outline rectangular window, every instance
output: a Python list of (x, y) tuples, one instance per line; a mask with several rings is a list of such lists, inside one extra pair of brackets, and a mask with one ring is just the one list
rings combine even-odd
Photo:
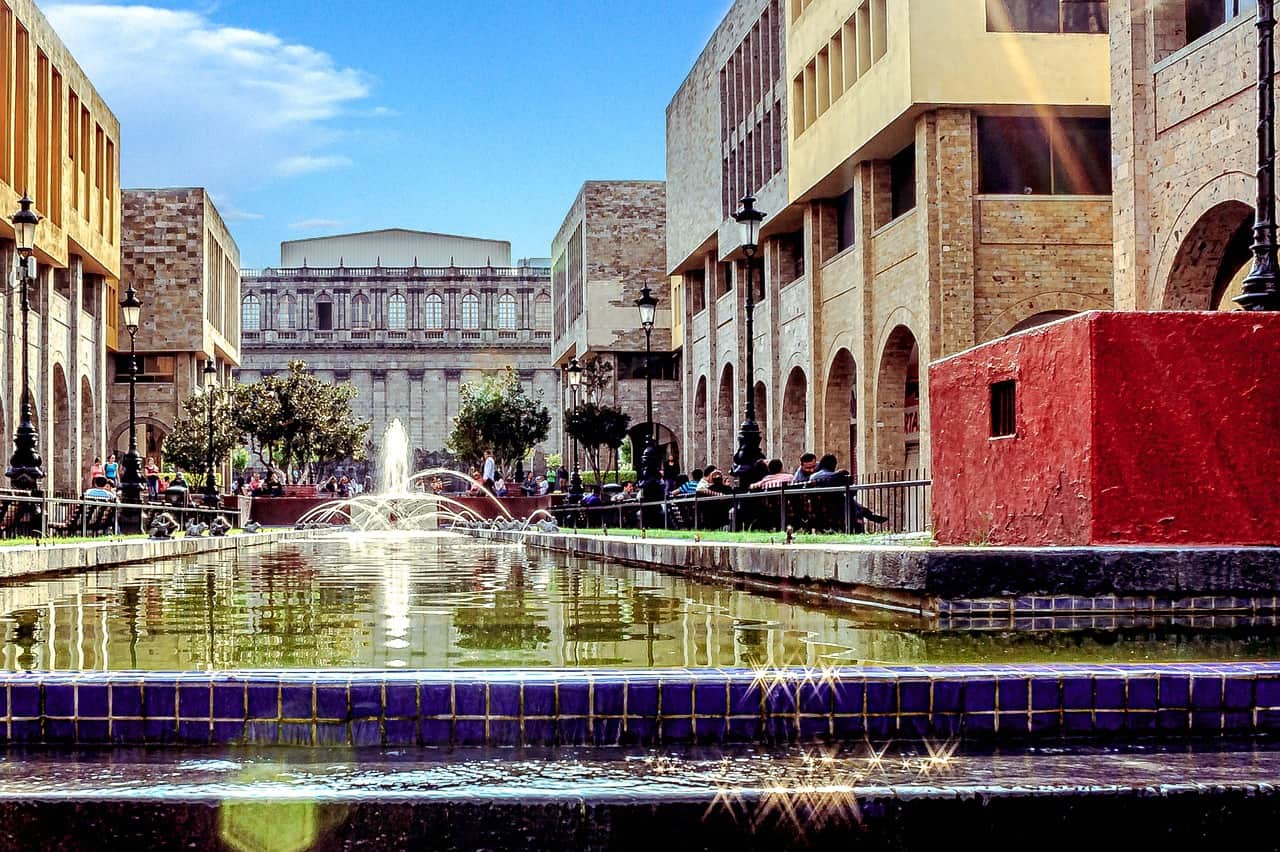
[(332, 303), (326, 303), (322, 302), (317, 304), (317, 329), (321, 331), (332, 331), (334, 326), (333, 323), (333, 307)]
[(1108, 29), (1108, 5), (1106, 0), (987, 0), (987, 31), (992, 32), (1054, 33), (1106, 33)]
[(990, 418), (991, 428), (990, 435), (994, 438), (1012, 436), (1016, 434), (1016, 398), (1015, 381), (1007, 380), (991, 384), (990, 389)]
[(1050, 119), (1019, 117), (983, 117), (978, 118), (978, 137), (980, 176), (980, 192), (986, 194), (1065, 195), (1106, 195), (1111, 193), (1110, 149), (1110, 123), (1108, 118), (1069, 118)]
[(895, 219), (914, 209), (916, 205), (916, 175), (915, 151), (914, 144), (904, 149), (890, 160), (891, 196), (892, 201), (891, 216)]
[(730, 292), (733, 288), (732, 264), (728, 263), (719, 263), (717, 266), (717, 275), (720, 285), (720, 294), (725, 294)]
[(704, 271), (693, 271), (685, 274), (684, 279), (692, 314), (696, 315), (706, 309), (706, 284)]
[[(136, 379), (139, 384), (168, 384), (174, 381), (176, 358), (170, 355), (137, 355), (140, 372)], [(116, 354), (116, 361), (115, 384), (127, 384), (129, 380), (130, 354)]]
[(856, 222), (855, 217), (856, 201), (855, 190), (851, 188), (837, 199), (836, 207), (837, 221), (837, 252), (841, 252), (853, 246), (856, 238)]
[(1187, 42), (1195, 41), (1218, 27), (1240, 15), (1255, 12), (1257, 4), (1255, 0), (1187, 0), (1186, 7)]

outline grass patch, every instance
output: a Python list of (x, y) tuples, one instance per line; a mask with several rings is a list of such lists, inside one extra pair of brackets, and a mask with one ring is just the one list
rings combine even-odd
[[(739, 532), (672, 530), (650, 530), (646, 537), (652, 539), (685, 540), (697, 540), (708, 542), (771, 544), (783, 544), (786, 540), (785, 533), (747, 531)], [(934, 544), (932, 537), (905, 538), (900, 534), (873, 533), (848, 535), (842, 534), (818, 534), (796, 533), (793, 542), (799, 544), (889, 544), (926, 547)], [(616, 529), (610, 528), (607, 536), (613, 538), (640, 538), (643, 531), (636, 529)], [(581, 535), (603, 537), (602, 532), (598, 529), (581, 528), (577, 532)], [(569, 532), (570, 528), (562, 528), (562, 531)]]

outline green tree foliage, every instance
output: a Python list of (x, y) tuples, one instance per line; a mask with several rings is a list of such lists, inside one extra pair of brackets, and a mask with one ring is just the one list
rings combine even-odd
[(265, 465), (289, 470), (313, 463), (349, 458), (362, 458), (367, 444), (370, 423), (357, 419), (350, 407), (357, 390), (348, 383), (333, 385), (322, 381), (307, 371), (305, 361), (290, 361), (286, 374), (266, 377), (259, 382), (236, 387), (233, 416), (250, 449)]
[(514, 372), (509, 368), (499, 375), (484, 377), (480, 382), (464, 384), (460, 390), (460, 407), (446, 445), (449, 451), (467, 462), (479, 465), (486, 451), (492, 451), (498, 468), (510, 475), (510, 467), (528, 455), (531, 450), (549, 434), (551, 420), (549, 411), (542, 402), (540, 392), (527, 393)]
[[(568, 435), (578, 441), (589, 466), (595, 474), (598, 482), (602, 470), (616, 466), (616, 453), (626, 438), (631, 416), (609, 406), (589, 403), (579, 406), (576, 411), (571, 409), (565, 411), (565, 428)], [(605, 448), (613, 455), (609, 460), (604, 457)]]
[[(203, 474), (207, 468), (209, 448), (210, 398), (206, 393), (199, 393), (183, 402), (182, 413), (171, 432), (163, 440), (162, 451), (165, 463), (184, 471)], [(215, 468), (244, 442), (244, 435), (231, 413), (234, 393), (218, 387), (213, 394), (213, 456)]]

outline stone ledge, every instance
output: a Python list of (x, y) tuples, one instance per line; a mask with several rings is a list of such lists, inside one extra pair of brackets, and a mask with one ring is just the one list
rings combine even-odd
[(111, 566), (188, 556), (203, 553), (261, 545), (311, 535), (290, 530), (276, 530), (249, 534), (245, 533), (221, 537), (176, 538), (166, 541), (154, 541), (143, 539), (114, 540), (107, 538), (98, 541), (69, 544), (36, 545), (0, 547), (0, 579), (4, 579), (95, 570)]
[(868, 600), (935, 610), (939, 600), (1045, 595), (1092, 597), (1108, 595), (1185, 597), (1189, 596), (1277, 594), (1280, 590), (1280, 547), (1156, 547), (1116, 546), (1060, 548), (1046, 547), (912, 547), (877, 545), (772, 545), (651, 539), (628, 539), (566, 534), (520, 533), (482, 530), (472, 533), (486, 539), (522, 543), (535, 547), (629, 564), (677, 570), (699, 575), (758, 578), (766, 581), (837, 584)]

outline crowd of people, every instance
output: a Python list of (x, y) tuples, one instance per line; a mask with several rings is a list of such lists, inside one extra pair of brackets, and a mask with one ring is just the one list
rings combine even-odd
[[(94, 457), (88, 476), (89, 484), (82, 496), (86, 499), (103, 500), (118, 500), (124, 472), (123, 466), (115, 454), (109, 454), (105, 462), (99, 457)], [(147, 456), (141, 470), (145, 486), (145, 499), (150, 502), (158, 501), (170, 487), (176, 484), (186, 487), (186, 482), (181, 469), (170, 473), (162, 472), (154, 457)]]

